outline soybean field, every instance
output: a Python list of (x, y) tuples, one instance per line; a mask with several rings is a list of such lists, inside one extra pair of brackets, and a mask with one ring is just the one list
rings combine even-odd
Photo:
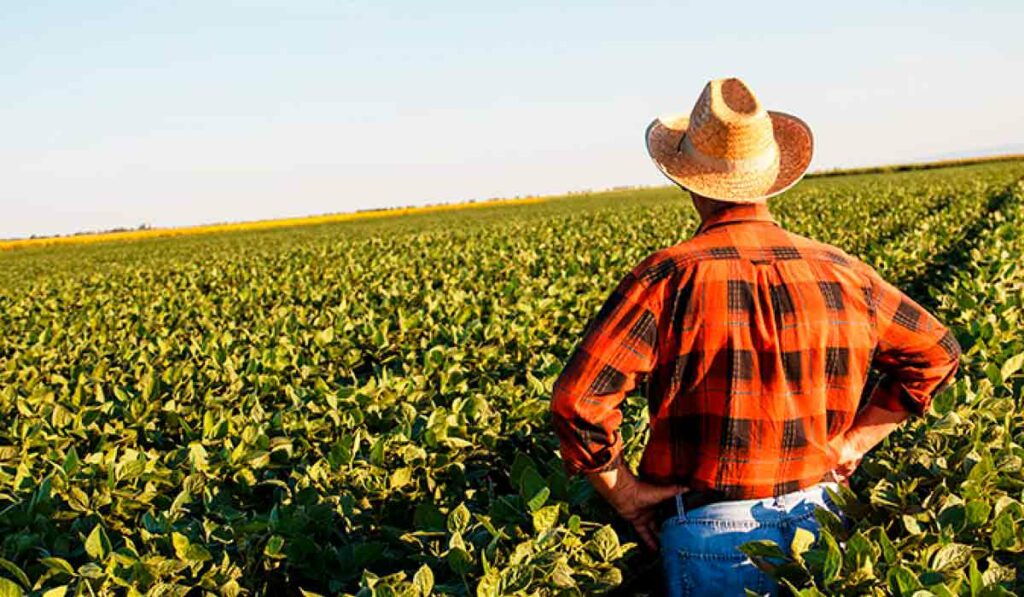
[[(532, 202), (274, 229), (12, 250), (0, 256), (0, 595), (522, 595), (657, 594), (658, 563), (582, 478), (566, 478), (548, 418), (551, 386), (589, 321), (622, 276), (650, 253), (688, 239), (699, 222), (687, 196), (675, 187), (593, 193)], [(910, 421), (865, 458), (850, 487), (836, 497), (855, 523), (850, 531), (821, 510), (823, 533), (816, 543), (747, 546), (751, 558), (802, 595), (1024, 595), (1024, 160), (811, 178), (769, 203), (782, 226), (856, 254), (935, 313), (953, 329), (965, 352), (957, 383), (936, 399), (928, 416)], [(639, 392), (627, 399), (622, 434), (634, 465), (646, 439), (645, 398)]]

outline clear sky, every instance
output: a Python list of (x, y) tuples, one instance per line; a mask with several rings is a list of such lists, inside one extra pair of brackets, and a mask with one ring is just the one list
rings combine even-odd
[(0, 34), (0, 238), (150, 224), (166, 226), (296, 215), (664, 182), (644, 153), (642, 133), (654, 115), (689, 110), (707, 79), (742, 76), (767, 107), (801, 115), (815, 129), (817, 154), (812, 169), (887, 163), (1002, 147), (1024, 141), (1024, 2), (989, 0), (759, 2), (554, 2), (512, 1), (234, 2), (207, 0), (167, 2), (18, 2), (4, 1)]

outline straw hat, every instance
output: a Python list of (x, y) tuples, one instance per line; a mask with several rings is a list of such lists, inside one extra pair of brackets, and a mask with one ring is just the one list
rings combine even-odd
[(738, 78), (712, 80), (705, 87), (689, 116), (682, 114), (661, 117), (652, 122), (646, 133), (647, 151), (664, 174), (685, 189), (709, 198), (734, 202), (761, 202), (786, 190), (798, 182), (808, 168), (813, 152), (813, 136), (808, 125), (795, 116), (773, 111), (766, 111), (746, 84)]

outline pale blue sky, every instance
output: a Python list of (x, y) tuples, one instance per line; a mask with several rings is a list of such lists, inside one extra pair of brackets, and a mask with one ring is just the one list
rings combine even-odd
[(743, 77), (767, 107), (799, 114), (815, 129), (817, 154), (812, 168), (888, 163), (1024, 142), (1024, 4), (1018, 0), (898, 2), (618, 2), (247, 2), (4, 2), (0, 38), (0, 238), (139, 225), (166, 226), (355, 210), (365, 208), (663, 182), (643, 151), (642, 131), (653, 116), (690, 109), (706, 80), (727, 76)]

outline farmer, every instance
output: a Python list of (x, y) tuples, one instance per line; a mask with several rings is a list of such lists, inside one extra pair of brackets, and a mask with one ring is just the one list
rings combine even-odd
[[(749, 540), (772, 540), (787, 549), (798, 526), (818, 535), (813, 510), (820, 505), (844, 517), (824, 490), (848, 479), (866, 453), (910, 416), (924, 414), (935, 394), (951, 382), (961, 349), (951, 333), (930, 314), (863, 263), (836, 248), (785, 231), (774, 219), (765, 201), (797, 184), (809, 166), (813, 146), (811, 129), (796, 116), (765, 110), (744, 81), (734, 78), (708, 82), (690, 114), (656, 119), (646, 132), (647, 151), (662, 172), (689, 193), (702, 222), (693, 237), (649, 256), (627, 273), (598, 312), (555, 385), (550, 409), (567, 471), (584, 475), (653, 551), (660, 546), (668, 594), (743, 595), (743, 588), (773, 594), (779, 587), (736, 548)], [(635, 477), (622, 459), (621, 402), (642, 380), (646, 388), (651, 433)], [(884, 375), (861, 409), (859, 403), (871, 366)]]

